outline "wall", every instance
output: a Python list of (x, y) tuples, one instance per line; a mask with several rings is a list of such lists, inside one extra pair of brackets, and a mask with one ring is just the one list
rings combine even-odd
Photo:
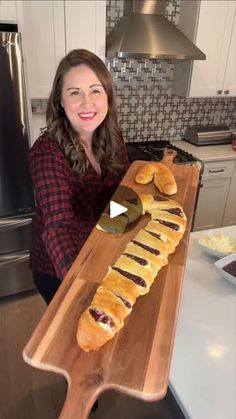
[[(186, 127), (191, 125), (228, 124), (231, 128), (236, 127), (236, 98), (182, 98), (172, 94), (172, 85), (174, 64), (174, 60), (123, 59), (122, 58), (106, 59), (106, 64), (113, 78), (116, 91), (119, 117), (119, 122), (123, 132), (125, 140), (129, 142), (141, 140), (164, 139), (174, 141), (183, 138)], [(45, 101), (32, 100), (33, 114), (33, 138), (35, 139), (39, 134), (41, 127), (45, 126)], [(113, 28), (115, 24), (123, 14), (123, 0), (107, 0), (107, 34)], [(180, 0), (166, 0), (166, 17), (178, 26)]]
[[(232, 127), (236, 127), (236, 98), (182, 98), (171, 94), (172, 86), (174, 61), (170, 60), (143, 60), (114, 58), (106, 60), (107, 66), (111, 73), (116, 88), (119, 114), (119, 121), (126, 141), (132, 141), (158, 139), (177, 140), (182, 139), (187, 126), (196, 125), (204, 125), (225, 123)], [(107, 33), (111, 30), (117, 21), (123, 14), (123, 0), (107, 0)], [(166, 17), (178, 26), (180, 0), (166, 0)]]

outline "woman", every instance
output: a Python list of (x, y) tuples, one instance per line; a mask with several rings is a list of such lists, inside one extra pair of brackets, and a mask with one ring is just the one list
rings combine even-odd
[(88, 236), (121, 180), (129, 166), (125, 145), (120, 131), (117, 124), (117, 113), (111, 77), (104, 63), (94, 54), (86, 50), (79, 49), (71, 52), (63, 58), (58, 67), (48, 102), (46, 116), (47, 128), (42, 135), (36, 141), (30, 151), (30, 168), (36, 195), (36, 214), (34, 218), (30, 263), (35, 284), (48, 305), (57, 290)]

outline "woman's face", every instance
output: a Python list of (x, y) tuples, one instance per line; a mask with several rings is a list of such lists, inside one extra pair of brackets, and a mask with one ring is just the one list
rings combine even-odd
[(101, 83), (94, 72), (87, 66), (82, 64), (75, 67), (73, 67), (66, 73), (64, 77), (61, 98), (61, 104), (63, 107), (69, 121), (76, 132), (80, 134), (82, 140), (88, 140), (92, 138), (92, 135), (96, 128), (102, 123), (106, 116), (108, 111), (108, 100), (107, 95)]

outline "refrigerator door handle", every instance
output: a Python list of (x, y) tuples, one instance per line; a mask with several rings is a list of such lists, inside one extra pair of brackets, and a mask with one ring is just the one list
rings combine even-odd
[(23, 262), (29, 260), (29, 251), (27, 250), (25, 251), (23, 251), (9, 254), (1, 255), (0, 258), (0, 269), (12, 265), (18, 264)]
[(32, 218), (1, 218), (0, 221), (0, 232), (6, 230), (13, 228), (21, 227), (31, 223), (32, 222)]

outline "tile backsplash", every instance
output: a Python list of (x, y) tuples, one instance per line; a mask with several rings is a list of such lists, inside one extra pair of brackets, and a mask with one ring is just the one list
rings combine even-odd
[[(236, 98), (183, 98), (172, 94), (174, 60), (131, 59), (119, 58), (106, 58), (106, 64), (112, 76), (117, 96), (119, 122), (126, 142), (130, 142), (142, 140), (164, 139), (173, 141), (182, 139), (186, 128), (193, 125), (226, 124), (232, 127), (236, 128)], [(123, 0), (107, 0), (107, 17), (106, 28), (108, 34), (123, 14)], [(178, 26), (180, 0), (166, 0), (166, 11), (165, 16)], [(46, 100), (33, 99), (32, 104), (33, 115), (39, 119), (41, 114), (45, 114)], [(44, 126), (40, 119), (36, 123)]]
[[(236, 98), (183, 98), (172, 94), (172, 89), (174, 61), (170, 60), (165, 60), (110, 58), (106, 60), (107, 67), (112, 75), (116, 91), (120, 125), (126, 141), (133, 141), (159, 139), (174, 140), (182, 139), (187, 126), (198, 125), (220, 124), (224, 123), (232, 127), (236, 127)], [(107, 0), (107, 33), (113, 28), (115, 24), (123, 14), (123, 0)], [(180, 0), (166, 0), (166, 11), (165, 16), (173, 23), (177, 25), (179, 16)]]

